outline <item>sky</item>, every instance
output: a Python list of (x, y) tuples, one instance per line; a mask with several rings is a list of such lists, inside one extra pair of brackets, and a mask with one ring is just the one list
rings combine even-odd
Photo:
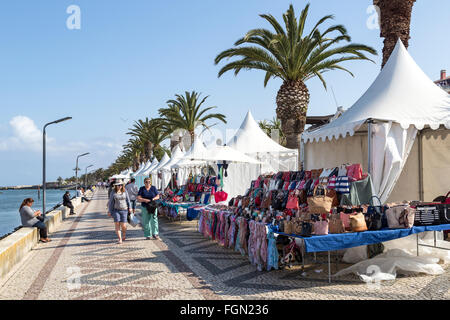
[[(46, 181), (73, 176), (77, 155), (90, 151), (90, 155), (80, 158), (79, 166), (84, 174), (86, 166), (93, 165), (90, 169), (107, 168), (117, 157), (129, 137), (126, 133), (136, 120), (157, 117), (158, 109), (166, 106), (165, 102), (178, 94), (194, 90), (207, 97), (206, 106), (217, 106), (216, 111), (226, 115), (228, 124), (217, 124), (215, 132), (226, 139), (231, 137), (225, 133), (238, 129), (249, 109), (257, 120), (272, 119), (275, 115), (275, 98), (282, 81), (274, 78), (264, 89), (263, 83), (264, 73), (257, 71), (242, 71), (236, 78), (232, 72), (218, 78), (217, 74), (223, 64), (215, 65), (214, 59), (218, 53), (229, 48), (250, 29), (271, 26), (258, 15), (269, 12), (279, 20), (292, 2), (298, 16), (307, 1), (261, 0), (170, 0), (116, 0), (112, 1), (98, 0), (15, 0), (0, 2), (0, 166), (3, 170), (0, 176), (0, 186), (37, 184), (42, 182), (42, 128), (47, 123), (70, 115), (74, 119), (47, 127)], [(344, 1), (316, 0), (311, 2), (307, 28), (325, 15), (331, 14), (335, 16), (333, 24), (344, 24), (353, 42), (369, 45), (378, 50), (378, 56), (373, 56), (374, 63), (366, 61), (345, 62), (345, 66), (353, 72), (354, 78), (342, 71), (330, 71), (325, 76), (329, 89), (325, 90), (318, 78), (306, 81), (311, 97), (308, 115), (334, 114), (338, 105), (347, 109), (365, 92), (380, 71), (383, 40), (379, 35), (371, 0), (348, 0)], [(441, 68), (450, 71), (450, 43), (447, 38), (450, 27), (450, 0), (418, 0), (413, 7), (409, 53), (432, 80), (438, 80)], [(79, 10), (79, 20), (74, 18), (77, 12), (70, 9), (75, 5)]]

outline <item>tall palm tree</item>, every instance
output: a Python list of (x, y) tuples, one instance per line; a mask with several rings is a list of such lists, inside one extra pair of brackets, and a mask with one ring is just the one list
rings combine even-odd
[(373, 0), (373, 4), (380, 8), (380, 27), (381, 31), (380, 36), (384, 38), (383, 57), (382, 68), (383, 68), (390, 56), (399, 38), (400, 38), (407, 49), (409, 45), (411, 17), (412, 10), (415, 0)]
[[(288, 148), (299, 148), (300, 135), (303, 131), (306, 123), (306, 117), (310, 96), (308, 89), (304, 82), (314, 77), (319, 77), (326, 90), (326, 83), (323, 77), (324, 72), (337, 69), (353, 74), (341, 65), (342, 62), (353, 60), (371, 60), (363, 53), (377, 54), (373, 48), (360, 44), (348, 44), (340, 46), (335, 46), (342, 41), (350, 43), (351, 39), (343, 25), (333, 25), (322, 32), (317, 28), (327, 21), (333, 18), (332, 14), (325, 16), (318, 21), (309, 33), (305, 32), (305, 25), (309, 8), (308, 3), (297, 20), (292, 4), (283, 16), (285, 28), (270, 14), (259, 15), (272, 25), (274, 32), (262, 28), (250, 30), (246, 35), (235, 43), (236, 47), (221, 52), (215, 59), (215, 65), (227, 58), (237, 57), (241, 60), (236, 60), (225, 65), (218, 73), (219, 77), (227, 71), (233, 70), (236, 76), (242, 69), (253, 69), (265, 71), (264, 87), (271, 78), (281, 78), (283, 82), (278, 92), (276, 100), (277, 105), (276, 114), (281, 121), (283, 131), (286, 136)], [(337, 33), (336, 37), (331, 35)]]
[(205, 121), (212, 119), (217, 119), (227, 124), (225, 115), (218, 113), (211, 113), (207, 114), (207, 112), (217, 107), (216, 106), (203, 108), (203, 104), (208, 97), (200, 98), (201, 94), (194, 91), (190, 92), (186, 91), (184, 95), (175, 94), (175, 99), (167, 100), (168, 107), (159, 109), (159, 113), (162, 119), (168, 127), (184, 130), (190, 135), (190, 144), (194, 143), (195, 135), (195, 129), (200, 126), (208, 129), (217, 124), (207, 125)]
[(145, 121), (141, 120), (135, 121), (133, 128), (130, 128), (128, 134), (142, 141), (142, 143), (144, 146), (144, 161), (148, 161), (152, 158), (153, 152), (156, 148), (158, 148), (163, 141), (169, 138), (170, 133), (164, 126), (163, 122), (158, 119), (150, 119), (146, 118)]

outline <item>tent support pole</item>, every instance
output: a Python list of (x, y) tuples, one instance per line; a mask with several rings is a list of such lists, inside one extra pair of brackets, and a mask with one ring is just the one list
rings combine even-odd
[(367, 171), (369, 175), (372, 175), (372, 129), (373, 119), (369, 119), (367, 120), (368, 126), (368, 164)]
[(423, 178), (423, 155), (422, 136), (422, 132), (420, 129), (417, 136), (418, 138), (418, 153), (419, 173), (419, 199), (420, 201), (424, 201), (424, 197)]
[(304, 170), (305, 152), (305, 146), (304, 142), (302, 138), (302, 134), (301, 133), (300, 142), (300, 147), (298, 157), (298, 170)]

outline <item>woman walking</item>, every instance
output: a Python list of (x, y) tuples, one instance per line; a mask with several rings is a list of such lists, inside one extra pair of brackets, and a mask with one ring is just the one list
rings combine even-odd
[(33, 198), (25, 198), (22, 203), (19, 210), (21, 218), (22, 226), (27, 227), (37, 227), (40, 231), (40, 241), (45, 243), (52, 241), (48, 237), (47, 232), (47, 228), (44, 222), (43, 223), (44, 219), (41, 214), (42, 214), (40, 210), (34, 211), (31, 207), (34, 202)]
[(128, 213), (131, 213), (131, 209), (130, 200), (128, 195), (124, 187), (124, 182), (119, 181), (114, 184), (114, 189), (112, 190), (108, 205), (108, 215), (113, 217), (115, 225), (115, 231), (117, 235), (118, 239), (118, 244), (121, 244), (126, 238), (126, 225), (127, 221)]
[(153, 239), (160, 240), (159, 235), (157, 213), (157, 209), (154, 203), (154, 201), (159, 199), (159, 195), (156, 187), (152, 186), (150, 178), (145, 178), (144, 182), (144, 186), (140, 188), (136, 200), (142, 203), (142, 224), (145, 236), (147, 240)]

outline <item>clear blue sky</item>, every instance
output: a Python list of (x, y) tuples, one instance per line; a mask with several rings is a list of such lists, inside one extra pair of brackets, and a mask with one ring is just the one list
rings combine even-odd
[[(279, 19), (292, 2), (298, 14), (307, 1), (239, 0), (224, 1), (208, 0), (107, 0), (56, 0), (34, 1), (15, 0), (0, 2), (0, 165), (2, 169), (0, 185), (35, 184), (42, 182), (41, 130), (44, 124), (61, 117), (72, 116), (73, 120), (48, 127), (47, 180), (72, 176), (77, 154), (91, 152), (90, 156), (80, 158), (80, 168), (93, 164), (95, 168), (106, 167), (114, 161), (127, 137), (125, 133), (135, 120), (157, 116), (157, 109), (164, 106), (166, 100), (186, 90), (195, 90), (211, 97), (206, 101), (227, 116), (228, 124), (217, 126), (221, 130), (238, 128), (247, 111), (251, 110), (256, 119), (271, 119), (275, 114), (275, 96), (281, 84), (280, 80), (272, 80), (267, 87), (263, 87), (263, 74), (257, 71), (243, 72), (236, 77), (231, 73), (217, 78), (218, 67), (212, 61), (220, 51), (232, 47), (234, 42), (252, 28), (260, 27), (271, 28), (258, 14), (270, 13)], [(334, 90), (338, 104), (348, 108), (361, 96), (378, 74), (380, 67), (382, 40), (377, 29), (368, 29), (367, 22), (371, 15), (366, 11), (373, 1), (356, 0), (336, 1), (311, 1), (309, 26), (325, 15), (335, 14), (335, 23), (345, 24), (353, 41), (371, 45), (379, 51), (374, 63), (359, 61), (346, 64), (355, 75), (354, 79), (345, 72), (336, 71), (325, 74), (327, 82)], [(448, 33), (450, 29), (450, 0), (419, 0), (414, 4), (409, 52), (429, 77), (437, 81), (441, 69), (450, 69)], [(312, 96), (308, 115), (321, 115), (335, 113), (336, 107), (331, 90), (325, 91), (317, 79), (306, 82)], [(81, 10), (81, 30), (69, 30), (66, 26), (69, 5), (78, 5)]]

